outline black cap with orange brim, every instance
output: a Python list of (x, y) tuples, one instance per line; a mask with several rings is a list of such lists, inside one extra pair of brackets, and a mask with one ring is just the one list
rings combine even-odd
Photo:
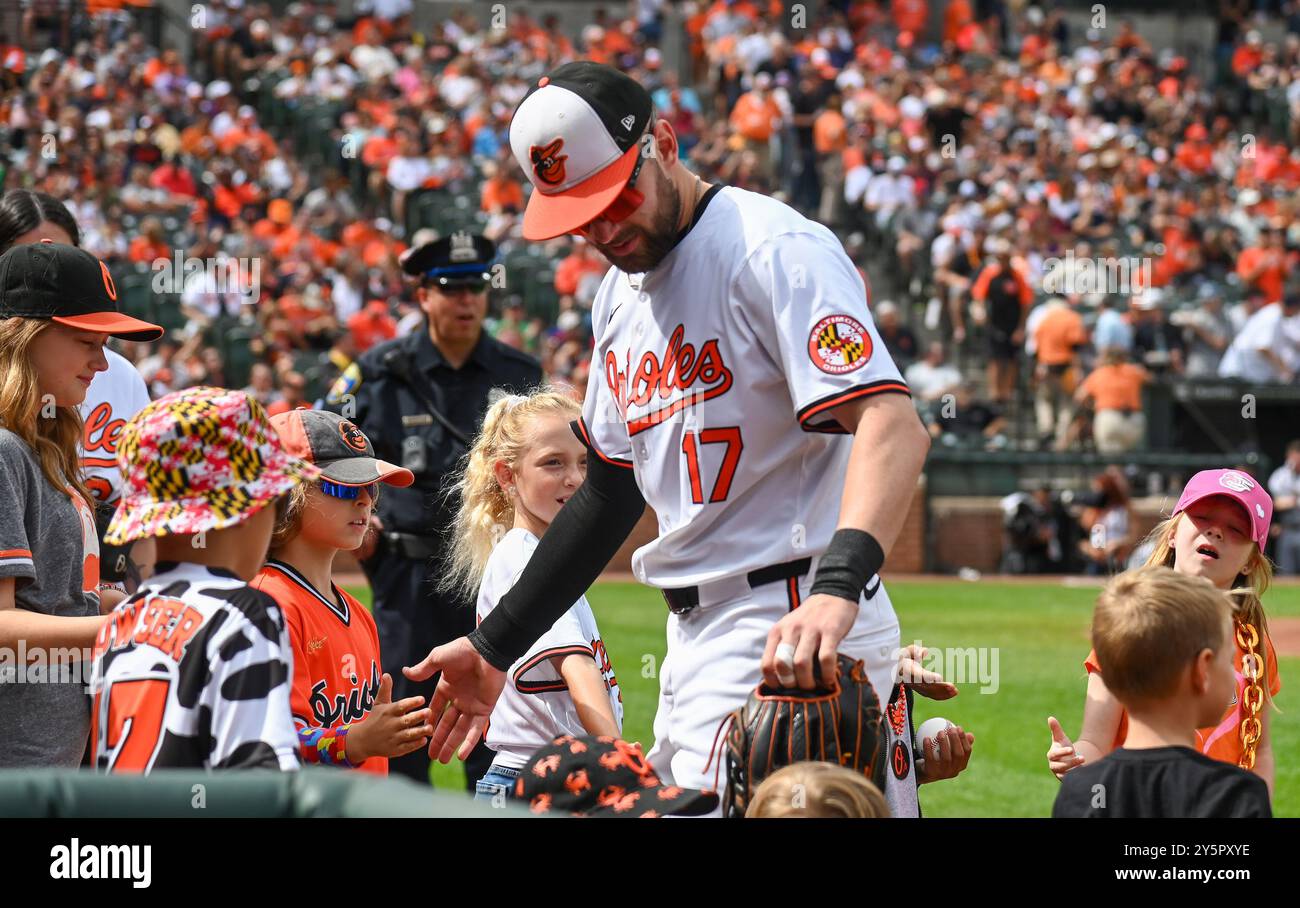
[(78, 247), (44, 241), (37, 243), (14, 246), (0, 256), (0, 318), (17, 317), (48, 319), (75, 328), (135, 341), (152, 341), (163, 335), (163, 328), (119, 312), (116, 286), (107, 265), (93, 255)]

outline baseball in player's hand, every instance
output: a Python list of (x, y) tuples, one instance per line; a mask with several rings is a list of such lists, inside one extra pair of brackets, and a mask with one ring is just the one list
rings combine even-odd
[(927, 649), (917, 644), (911, 644), (899, 651), (898, 668), (895, 678), (906, 684), (908, 688), (917, 694), (935, 700), (946, 700), (957, 696), (959, 692), (955, 684), (945, 681), (940, 673), (927, 670), (921, 665), (928, 653)]
[[(817, 685), (817, 677), (827, 679), (835, 677), (837, 670), (837, 651), (840, 643), (851, 629), (858, 615), (859, 603), (824, 594), (813, 595), (774, 625), (768, 635), (761, 665), (765, 681), (769, 686), (814, 689)], [(814, 663), (820, 666), (820, 675), (814, 674)]]
[(454, 752), (462, 761), (467, 758), (483, 734), (494, 706), (504, 687), (506, 676), (483, 658), (465, 636), (435, 648), (415, 667), (404, 667), (403, 672), (408, 679), (415, 681), (425, 680), (438, 672), (442, 673), (429, 709), (438, 720), (429, 743), (429, 757), (449, 764)]
[(1073, 743), (1064, 732), (1061, 725), (1055, 717), (1049, 717), (1048, 722), (1052, 737), (1052, 745), (1047, 753), (1050, 769), (1057, 776), (1058, 780), (1063, 778), (1065, 774), (1085, 762), (1085, 758), (1078, 754)]
[(922, 743), (925, 759), (917, 762), (918, 785), (955, 777), (968, 766), (973, 746), (974, 735), (963, 730), (960, 726), (952, 725), (932, 738), (925, 738)]
[(363, 721), (351, 727), (347, 736), (346, 749), (349, 762), (355, 765), (373, 756), (393, 758), (402, 756), (424, 746), (427, 737), (433, 733), (429, 708), (421, 709), (425, 701), (423, 696), (410, 697), (394, 702), (391, 697), (393, 684), (391, 675), (386, 673), (382, 677), (373, 708)]

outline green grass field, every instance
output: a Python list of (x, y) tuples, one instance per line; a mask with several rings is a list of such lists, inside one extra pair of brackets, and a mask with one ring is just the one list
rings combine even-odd
[[(940, 714), (977, 736), (970, 766), (961, 777), (922, 788), (923, 809), (928, 816), (977, 817), (1048, 816), (1058, 784), (1046, 768), (1045, 754), (1051, 741), (1045, 717), (1056, 715), (1069, 735), (1078, 732), (1087, 680), (1081, 663), (1089, 650), (1088, 629), (1096, 588), (982, 582), (966, 584), (896, 581), (888, 587), (900, 620), (903, 644), (919, 640), (931, 647), (997, 647), (998, 688), (996, 693), (981, 693), (978, 681), (961, 685), (958, 698), (940, 703), (917, 697), (916, 722)], [(658, 685), (653, 671), (664, 655), (666, 611), (658, 592), (632, 583), (601, 583), (588, 594), (624, 693), (626, 739), (650, 745)], [(1273, 810), (1277, 816), (1300, 817), (1300, 768), (1291, 757), (1300, 749), (1300, 658), (1282, 658), (1283, 688), (1271, 717), (1272, 744), (1278, 765)], [(1275, 588), (1265, 596), (1269, 617), (1300, 616), (1300, 587)], [(439, 787), (463, 786), (460, 764), (435, 765), (432, 778)], [(368, 590), (356, 593), (368, 602)]]

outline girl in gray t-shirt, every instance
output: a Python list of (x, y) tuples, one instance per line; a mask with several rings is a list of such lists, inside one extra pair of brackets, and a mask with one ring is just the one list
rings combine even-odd
[[(90, 254), (70, 246), (42, 243), (14, 247), (0, 256), (0, 712), (0, 769), (27, 766), (80, 766), (88, 739), (90, 718), (87, 690), (89, 653), (104, 619), (100, 616), (98, 539), (89, 498), (80, 474), (78, 445), (83, 428), (78, 409), (95, 374), (108, 368), (103, 348), (110, 334), (142, 339), (158, 336), (156, 327), (117, 313), (115, 291), (107, 268)], [(106, 609), (120, 600), (120, 594), (103, 602)]]
[(13, 318), (0, 320), (0, 375), (16, 377), (0, 386), (0, 500), (6, 503), (0, 510), (0, 742), (0, 768), (23, 766), (79, 766), (89, 733), (86, 660), (99, 628), (98, 543), (93, 517), (76, 468), (80, 421), (76, 408), (87, 387), (77, 379), (105, 368), (101, 337), (44, 320)]

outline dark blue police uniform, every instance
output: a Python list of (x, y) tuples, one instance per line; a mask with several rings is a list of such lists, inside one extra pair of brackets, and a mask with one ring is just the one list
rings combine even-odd
[[(373, 614), (378, 628), (383, 669), (394, 678), (393, 699), (421, 695), (431, 700), (438, 677), (418, 683), (407, 680), (400, 669), (420, 662), (432, 648), (467, 634), (474, 628), (474, 598), (440, 593), (436, 587), (443, 573), (449, 533), (460, 499), (446, 490), (480, 426), (493, 388), (522, 394), (542, 383), (542, 372), (537, 360), (482, 333), (467, 361), (458, 368), (449, 363), (430, 338), (426, 321), (419, 330), (371, 348), (343, 372), (326, 397), (326, 407), (349, 417), (372, 440), (379, 458), (404, 466), (415, 474), (415, 483), (407, 488), (383, 487), (376, 510), (385, 529), (372, 556), (361, 564), (373, 591)], [(403, 269), (424, 279), (445, 285), (478, 281), (486, 289), (486, 275), (495, 251), (490, 241), (474, 235), (472, 256), (461, 233), (417, 248), (403, 263)], [(424, 748), (390, 762), (390, 770), (426, 782), (430, 760)], [(466, 763), (469, 791), (490, 766), (492, 754), (482, 743)]]

